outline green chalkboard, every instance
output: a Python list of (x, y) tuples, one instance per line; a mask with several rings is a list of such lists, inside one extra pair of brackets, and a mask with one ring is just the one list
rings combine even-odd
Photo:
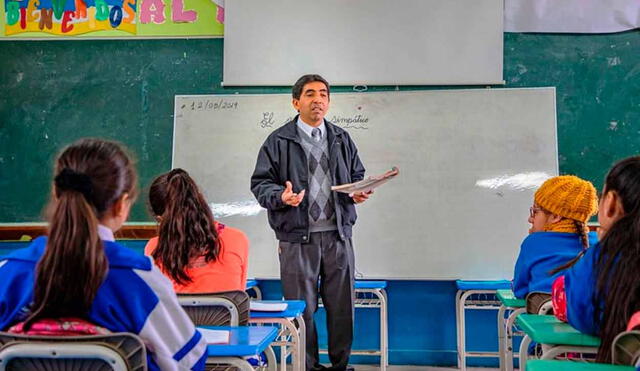
[[(150, 221), (144, 206), (144, 192), (154, 175), (170, 169), (173, 119), (173, 97), (178, 94), (252, 93), (289, 92), (287, 87), (226, 89), (221, 86), (223, 39), (174, 40), (63, 41), (0, 41), (0, 223), (41, 221), (43, 208), (49, 193), (53, 157), (63, 146), (80, 137), (95, 136), (117, 139), (127, 144), (137, 158), (143, 193), (132, 212), (131, 221)], [(573, 173), (591, 180), (599, 187), (606, 171), (615, 160), (640, 151), (640, 33), (636, 31), (606, 35), (569, 35), (505, 34), (504, 57), (506, 87), (557, 86), (559, 160), (561, 173)], [(368, 87), (373, 91), (392, 90), (396, 87)], [(433, 88), (414, 86), (399, 88), (403, 90)], [(334, 91), (350, 91), (351, 87), (339, 87)]]

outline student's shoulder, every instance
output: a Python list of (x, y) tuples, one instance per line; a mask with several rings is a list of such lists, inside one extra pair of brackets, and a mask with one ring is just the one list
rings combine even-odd
[(594, 270), (598, 257), (600, 254), (601, 248), (599, 243), (596, 243), (595, 245), (588, 248), (585, 253), (572, 267), (567, 270), (566, 276), (567, 276), (566, 280), (571, 280), (576, 278), (580, 279), (580, 277), (585, 278), (590, 277)]
[(524, 249), (534, 247), (538, 245), (542, 242), (548, 240), (548, 239), (545, 232), (534, 232), (527, 235), (522, 242), (521, 246), (523, 250)]
[(40, 259), (44, 253), (47, 241), (47, 236), (42, 236), (35, 239), (26, 247), (13, 252), (2, 258), (0, 261), (5, 261), (22, 262), (36, 264)]
[(235, 245), (241, 245), (248, 246), (249, 241), (247, 236), (244, 232), (239, 229), (231, 227), (225, 225), (220, 233), (220, 237), (223, 241), (232, 243)]
[(145, 246), (144, 250), (144, 254), (148, 256), (149, 256), (154, 252), (157, 247), (158, 243), (158, 237), (154, 237), (150, 239), (149, 240)]
[(136, 252), (116, 242), (104, 241), (105, 254), (109, 263), (109, 268), (137, 269), (147, 271), (151, 271), (152, 267), (151, 258)]
[(550, 243), (555, 243), (559, 244), (562, 243), (579, 241), (579, 235), (575, 233), (553, 232), (535, 232), (529, 234), (523, 241), (522, 245), (527, 247), (532, 246), (544, 247), (549, 246)]

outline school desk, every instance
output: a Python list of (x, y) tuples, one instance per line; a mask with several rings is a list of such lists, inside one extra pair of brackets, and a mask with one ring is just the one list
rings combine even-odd
[[(511, 289), (501, 289), (496, 291), (496, 296), (501, 304), (497, 317), (499, 349), (499, 356), (500, 370), (509, 371), (513, 370), (513, 346), (514, 326), (515, 320), (518, 315), (526, 312), (526, 300), (516, 298)], [(505, 321), (505, 313), (510, 313)]]
[[(243, 357), (254, 356), (258, 356), (265, 351), (276, 338), (278, 334), (278, 328), (269, 326), (242, 326), (236, 327), (220, 326), (200, 326), (198, 327), (215, 330), (224, 330), (230, 332), (229, 343), (225, 344), (210, 344), (206, 347), (208, 356), (207, 363), (218, 364), (224, 364), (234, 366), (243, 371), (254, 371), (253, 366)], [(275, 364), (269, 363), (269, 370), (276, 370)]]
[(467, 309), (482, 310), (499, 310), (501, 304), (496, 298), (496, 291), (500, 289), (509, 289), (511, 286), (511, 282), (506, 280), (488, 281), (456, 280), (457, 291), (455, 300), (456, 310), (457, 350), (458, 369), (466, 371), (466, 357), (500, 357), (500, 352), (480, 351), (466, 351), (465, 325), (465, 313)]
[(526, 334), (521, 343), (519, 356), (521, 370), (525, 368), (527, 362), (528, 350), (529, 346), (532, 341), (542, 345), (543, 353), (540, 359), (552, 359), (561, 354), (569, 352), (574, 352), (584, 354), (596, 354), (600, 343), (600, 339), (580, 332), (567, 323), (561, 321), (551, 315), (521, 314), (516, 318), (516, 323), (521, 330)]
[(635, 371), (636, 369), (632, 366), (628, 366), (607, 364), (591, 363), (567, 361), (555, 360), (532, 360), (527, 363), (526, 370), (529, 371)]
[(292, 361), (293, 371), (301, 371), (305, 370), (306, 340), (306, 330), (303, 318), (303, 313), (306, 306), (305, 302), (301, 300), (285, 300), (281, 301), (259, 301), (265, 303), (287, 303), (287, 307), (284, 311), (274, 312), (251, 311), (249, 322), (255, 324), (275, 324), (279, 325), (278, 335), (273, 345), (281, 347), (281, 357), (280, 370), (286, 371), (286, 362), (288, 355), (292, 355)]

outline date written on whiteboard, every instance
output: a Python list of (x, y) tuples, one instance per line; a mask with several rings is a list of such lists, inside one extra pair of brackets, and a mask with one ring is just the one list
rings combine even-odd
[(229, 101), (222, 98), (217, 100), (205, 99), (191, 102), (190, 104), (184, 104), (180, 107), (183, 109), (187, 108), (186, 109), (194, 111), (203, 111), (226, 110), (234, 110), (238, 108), (238, 101)]

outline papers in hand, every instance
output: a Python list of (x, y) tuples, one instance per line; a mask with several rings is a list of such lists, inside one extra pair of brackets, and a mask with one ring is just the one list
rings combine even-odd
[(270, 302), (250, 301), (250, 310), (253, 311), (279, 312), (283, 311), (287, 309), (287, 303)]
[(395, 165), (392, 169), (382, 174), (375, 176), (371, 176), (364, 179), (358, 182), (336, 186), (332, 186), (330, 190), (334, 191), (351, 194), (361, 192), (368, 192), (378, 187), (383, 184), (392, 179), (399, 174), (399, 170)]
[(202, 328), (198, 328), (198, 330), (202, 335), (208, 344), (225, 344), (229, 343), (230, 332), (225, 330), (215, 330)]

